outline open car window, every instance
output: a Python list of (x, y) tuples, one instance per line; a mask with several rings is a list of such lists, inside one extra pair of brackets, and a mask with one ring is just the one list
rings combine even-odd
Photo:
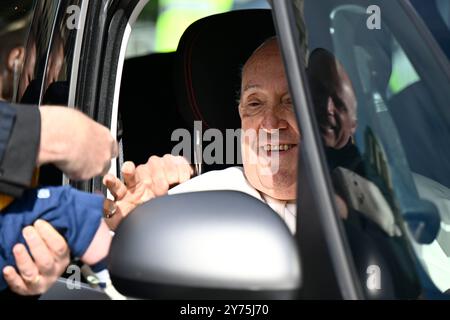
[[(390, 298), (416, 298), (423, 294), (428, 295), (443, 293), (450, 289), (450, 172), (450, 116), (448, 105), (450, 90), (448, 76), (420, 35), (401, 1), (368, 1), (334, 0), (320, 1), (304, 0), (304, 12), (308, 36), (308, 72), (309, 87), (329, 169), (336, 193), (346, 204), (348, 216), (344, 224), (361, 284), (368, 297), (380, 297), (391, 278), (393, 285)], [(297, 10), (298, 20), (304, 14)]]
[[(119, 114), (119, 136), (122, 141), (123, 161), (132, 161), (138, 164), (146, 163), (152, 155), (162, 156), (173, 153), (180, 140), (177, 135), (180, 130), (188, 130), (192, 138), (197, 135), (193, 132), (194, 122), (203, 118), (191, 110), (196, 109), (191, 105), (181, 82), (183, 68), (180, 64), (180, 57), (176, 51), (180, 41), (181, 36), (190, 25), (202, 18), (219, 13), (236, 12), (237, 10), (264, 9), (271, 8), (266, 0), (260, 1), (225, 0), (227, 1), (196, 1), (190, 2), (168, 1), (150, 2), (145, 6), (133, 27), (127, 48), (120, 91)], [(211, 49), (211, 54), (205, 71), (218, 68), (214, 73), (226, 72), (225, 85), (216, 77), (206, 82), (206, 77), (201, 71), (196, 83), (204, 82), (199, 86), (204, 91), (212, 93), (200, 104), (210, 106), (219, 100), (222, 105), (235, 106), (237, 111), (230, 115), (212, 117), (228, 129), (237, 129), (236, 122), (239, 118), (237, 108), (237, 94), (240, 84), (240, 69), (245, 61), (241, 60), (241, 65), (234, 64), (236, 57), (245, 55), (249, 48), (247, 43), (247, 48), (236, 55), (230, 64), (224, 55)], [(228, 151), (224, 149), (219, 155), (214, 155), (214, 162), (206, 171), (242, 165), (237, 149), (231, 162), (227, 157)], [(229, 41), (233, 36), (229, 31), (222, 34), (220, 29), (211, 41), (219, 42), (222, 37)], [(195, 62), (203, 60), (202, 49), (208, 50), (211, 48), (197, 48)], [(194, 147), (189, 154), (183, 154), (194, 163)], [(202, 130), (215, 129), (219, 126), (203, 124)], [(148, 127), (148, 119), (153, 119), (157, 113), (159, 119)], [(146, 139), (142, 138), (141, 127), (148, 128)], [(270, 11), (265, 20), (273, 25)], [(163, 45), (157, 43), (159, 38), (169, 41)], [(179, 23), (178, 16), (186, 17), (186, 21)], [(266, 24), (260, 33), (266, 33), (268, 28)], [(217, 65), (213, 55), (223, 62)], [(253, 50), (263, 42), (261, 41), (254, 44)], [(218, 87), (222, 87), (220, 95), (216, 93)], [(253, 25), (249, 34), (255, 34)], [(236, 49), (242, 43), (234, 43)], [(206, 141), (202, 147), (208, 148)], [(228, 66), (234, 70), (227, 69)], [(203, 132), (199, 134), (203, 137)], [(174, 32), (175, 27), (178, 31)]]
[(75, 51), (76, 49), (75, 44), (79, 33), (82, 33), (80, 22), (79, 11), (83, 4), (83, 0), (61, 0), (49, 49), (47, 67), (44, 79), (42, 94), (42, 104), (65, 105), (69, 105), (69, 95), (70, 87), (74, 85), (76, 73), (78, 69), (78, 59), (75, 55), (80, 53)]

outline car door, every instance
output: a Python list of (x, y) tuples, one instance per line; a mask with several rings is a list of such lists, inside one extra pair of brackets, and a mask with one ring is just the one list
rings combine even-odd
[[(42, 92), (40, 99), (42, 103), (63, 105), (80, 110), (95, 120), (111, 129), (112, 135), (117, 136), (117, 121), (118, 87), (121, 77), (121, 69), (120, 64), (124, 59), (126, 45), (130, 31), (130, 24), (136, 17), (135, 11), (139, 11), (147, 1), (113, 1), (61, 0), (56, 10), (56, 15), (53, 20), (53, 32), (48, 48), (48, 58), (41, 82)], [(93, 289), (85, 283), (75, 286), (70, 285), (75, 281), (88, 282), (89, 276), (83, 274), (81, 266), (76, 260), (70, 267), (65, 277), (60, 279), (41, 299), (107, 299), (108, 297), (97, 289)], [(100, 178), (85, 182), (71, 181), (64, 177), (62, 183), (71, 185), (81, 190), (88, 192), (103, 190)], [(58, 183), (57, 173), (51, 172), (50, 183)], [(116, 163), (114, 162), (112, 168), (115, 174)]]
[[(299, 221), (299, 246), (304, 257), (306, 297), (312, 292), (318, 297), (329, 296), (324, 288), (323, 274), (332, 271), (341, 297), (347, 299), (379, 299), (447, 298), (449, 268), (447, 231), (448, 211), (446, 205), (449, 199), (447, 142), (449, 137), (448, 113), (446, 106), (448, 99), (449, 70), (447, 60), (408, 3), (404, 1), (371, 1), (331, 0), (318, 2), (305, 0), (292, 3), (286, 1), (274, 2), (279, 31), (292, 92), (297, 109), (303, 135), (303, 147), (300, 166)], [(355, 106), (352, 133), (344, 147), (334, 144), (330, 137), (339, 137), (346, 122), (336, 117), (350, 117), (350, 108), (339, 90), (328, 84), (333, 81), (333, 76), (321, 80), (313, 66), (322, 57), (330, 57), (332, 71), (348, 76)], [(349, 214), (345, 219), (339, 219), (334, 194), (344, 201)], [(328, 265), (314, 261), (314, 253), (323, 246), (328, 254)], [(324, 70), (327, 66), (323, 63), (318, 69)], [(327, 116), (321, 117), (323, 107)]]

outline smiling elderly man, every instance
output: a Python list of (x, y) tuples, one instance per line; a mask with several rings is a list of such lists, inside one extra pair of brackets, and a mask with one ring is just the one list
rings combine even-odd
[[(242, 79), (241, 98), (239, 109), (244, 137), (242, 149), (244, 168), (231, 168), (221, 171), (210, 172), (190, 180), (193, 172), (189, 164), (184, 158), (167, 155), (163, 158), (151, 157), (147, 164), (136, 167), (133, 163), (127, 162), (122, 169), (125, 184), (110, 174), (104, 178), (104, 183), (115, 197), (118, 213), (109, 221), (110, 227), (114, 229), (126, 215), (139, 205), (155, 197), (178, 193), (213, 190), (231, 190), (244, 192), (266, 203), (283, 218), (291, 232), (295, 233), (296, 221), (297, 166), (301, 137), (290, 95), (280, 50), (276, 38), (271, 38), (256, 50), (244, 66)], [(169, 191), (170, 186), (177, 186)]]

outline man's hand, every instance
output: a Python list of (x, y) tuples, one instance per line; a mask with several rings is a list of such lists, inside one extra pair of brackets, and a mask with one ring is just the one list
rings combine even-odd
[(70, 255), (68, 247), (63, 237), (48, 223), (40, 220), (35, 223), (33, 227), (28, 227), (23, 230), (23, 234), (31, 253), (31, 257), (28, 253), (25, 246), (20, 243), (13, 248), (13, 252), (19, 274), (13, 267), (8, 266), (3, 269), (3, 275), (11, 290), (19, 295), (32, 296), (43, 294), (55, 283), (59, 276), (63, 274), (70, 261)]
[(118, 211), (112, 219), (107, 220), (108, 225), (114, 230), (119, 225), (120, 221), (124, 218), (134, 209), (141, 204), (146, 202), (156, 197), (167, 195), (170, 187), (188, 181), (194, 173), (187, 160), (182, 157), (176, 157), (171, 155), (167, 155), (162, 158), (158, 157), (151, 157), (147, 163), (136, 168), (134, 164), (130, 162), (126, 162), (122, 168), (122, 174), (124, 178), (124, 183), (117, 178), (111, 175), (105, 176), (103, 182), (115, 198), (115, 203)]
[(106, 174), (110, 167), (111, 159), (117, 157), (118, 151), (117, 143), (113, 138), (109, 131), (106, 127), (102, 126), (80, 112), (73, 109), (62, 107), (40, 107), (41, 119), (41, 138), (40, 149), (38, 157), (38, 165), (50, 163), (54, 164), (72, 179), (77, 180), (86, 180), (93, 177)]

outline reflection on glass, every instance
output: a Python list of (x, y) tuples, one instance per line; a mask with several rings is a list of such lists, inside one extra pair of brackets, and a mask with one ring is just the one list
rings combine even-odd
[(68, 99), (71, 77), (70, 70), (72, 70), (72, 65), (74, 57), (74, 49), (77, 32), (77, 28), (68, 28), (67, 23), (71, 18), (71, 12), (68, 8), (75, 5), (81, 7), (82, 0), (62, 0), (59, 9), (60, 13), (56, 22), (56, 26), (51, 41), (44, 82), (42, 91), (43, 95), (42, 102), (48, 104), (54, 104), (65, 105), (68, 103)]
[(58, 5), (58, 1), (44, 1), (36, 1), (32, 27), (29, 33), (28, 40), (25, 52), (25, 59), (23, 68), (19, 83), (18, 100), (24, 103), (39, 104), (41, 99), (41, 86), (45, 71), (45, 65), (55, 15)]
[[(448, 106), (450, 99), (450, 82), (398, 2), (359, 1), (357, 5), (347, 0), (326, 0), (319, 2), (305, 0), (305, 6), (310, 52), (308, 71), (309, 84), (326, 153), (336, 192), (344, 199), (351, 212), (345, 226), (363, 289), (367, 289), (365, 267), (375, 260), (384, 265), (380, 270), (392, 278), (394, 297), (416, 298), (422, 295), (429, 296), (450, 290), (450, 143), (450, 112)], [(367, 7), (374, 4), (381, 7), (382, 30), (370, 30), (367, 26)], [(369, 297), (380, 297), (384, 291), (365, 290)]]
[(16, 89), (18, 85), (20, 73), (23, 65), (25, 54), (25, 50), (24, 46), (31, 21), (31, 10), (33, 6), (33, 1), (29, 0), (25, 1), (2, 1), (0, 5), (0, 93), (0, 100), (12, 102), (16, 100)]

